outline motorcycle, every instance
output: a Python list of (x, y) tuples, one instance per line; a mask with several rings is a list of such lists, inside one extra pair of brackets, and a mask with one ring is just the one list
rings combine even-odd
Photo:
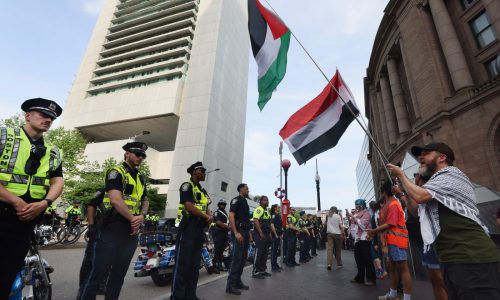
[[(160, 286), (165, 286), (169, 284), (172, 279), (175, 263), (175, 230), (170, 231), (158, 231), (142, 233), (139, 238), (139, 242), (142, 248), (134, 264), (134, 277), (146, 277), (150, 276), (155, 285)], [(209, 233), (205, 233), (204, 236), (205, 241), (201, 253), (201, 257), (200, 268), (205, 268), (208, 274), (212, 274), (216, 268), (213, 263), (214, 247), (212, 239)], [(229, 260), (230, 248), (224, 252), (225, 262)], [(226, 267), (230, 266), (226, 262)]]
[(166, 286), (171, 280), (173, 273), (173, 268), (175, 264), (175, 245), (172, 233), (163, 231), (142, 233), (139, 238), (140, 245), (145, 248), (142, 249), (134, 265), (134, 277), (146, 277), (151, 276), (153, 282), (158, 286)]
[(25, 263), (23, 267), (16, 277), (11, 289), (9, 300), (50, 300), (52, 295), (52, 283), (49, 274), (53, 272), (54, 270), (46, 260), (42, 258), (38, 250), (38, 245), (37, 241), (43, 240), (40, 231), (35, 230), (35, 233), (27, 255), (25, 259)]

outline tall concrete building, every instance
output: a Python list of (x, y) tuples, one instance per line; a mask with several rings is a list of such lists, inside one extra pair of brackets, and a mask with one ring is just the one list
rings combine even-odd
[[(500, 0), (389, 0), (376, 35), (364, 84), (366, 115), (370, 121), (370, 130), (389, 161), (401, 164), (409, 176), (418, 169), (416, 161), (407, 153), (411, 146), (442, 140), (453, 148), (456, 158), (455, 165), (464, 171), (474, 184), (481, 216), (493, 234), (500, 234), (495, 224), (495, 209), (500, 203), (500, 115)], [(370, 155), (376, 187), (385, 176), (385, 172), (372, 144), (370, 144)]]
[(356, 168), (356, 177), (357, 181), (358, 197), (367, 201), (367, 203), (374, 201), (376, 201), (374, 187), (371, 164), (370, 165), (369, 142), (369, 138), (365, 135), (362, 147)]
[(131, 139), (146, 142), (149, 146), (147, 161), (151, 170), (151, 180), (167, 198), (166, 214), (171, 217), (176, 214), (181, 183), (189, 178), (186, 170), (189, 165), (197, 161), (203, 161), (209, 172), (204, 185), (214, 203), (220, 198), (228, 198), (236, 195), (236, 185), (242, 181), (249, 47), (247, 24), (246, 0), (106, 0), (104, 4), (67, 101), (62, 126), (79, 130), (88, 141), (85, 153), (89, 160), (102, 162), (111, 156), (121, 161), (123, 153), (121, 146)]

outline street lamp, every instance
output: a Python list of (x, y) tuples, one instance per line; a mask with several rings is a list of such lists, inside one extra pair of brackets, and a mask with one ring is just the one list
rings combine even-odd
[(290, 160), (286, 159), (284, 159), (283, 161), (282, 159), (281, 165), (284, 171), (285, 179), (285, 198), (288, 199), (289, 199), (288, 195), (288, 188), (287, 183), (288, 169), (290, 168), (291, 164)]
[(316, 160), (316, 173), (314, 177), (315, 183), (316, 181), (317, 198), (317, 202), (318, 212), (321, 211), (320, 196), (320, 177), (318, 171), (317, 162), (317, 158)]
[(221, 171), (219, 170), (221, 169), (217, 168), (212, 170), (206, 171), (206, 174), (213, 173), (211, 172)]
[(137, 138), (144, 135), (149, 135), (150, 133), (150, 131), (144, 130), (146, 131), (142, 131), (142, 132), (131, 137), (128, 139), (132, 139), (134, 142), (136, 139)]

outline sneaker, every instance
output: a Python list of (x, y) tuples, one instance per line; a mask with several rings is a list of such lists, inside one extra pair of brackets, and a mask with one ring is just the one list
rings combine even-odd
[(260, 273), (255, 273), (257, 274), (253, 274), (252, 277), (252, 278), (261, 279), (265, 279), (265, 276), (264, 275)]
[(375, 282), (371, 281), (367, 281), (363, 284), (366, 286), (375, 286), (376, 285)]
[(295, 262), (294, 263), (293, 262), (294, 266), (300, 266), (300, 264)]
[(267, 272), (262, 272), (261, 274), (267, 277), (271, 277), (273, 275)]
[(353, 283), (364, 284), (364, 282), (359, 281), (355, 279), (351, 279), (350, 282)]
[(331, 271), (332, 270), (332, 266), (330, 265), (328, 265), (327, 268), (327, 270)]
[(397, 297), (391, 297), (388, 292), (387, 294), (383, 296), (379, 296), (378, 299), (379, 300), (399, 300), (399, 298)]

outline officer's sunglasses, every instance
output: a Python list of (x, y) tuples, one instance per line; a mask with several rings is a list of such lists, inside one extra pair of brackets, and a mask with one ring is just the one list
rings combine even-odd
[(146, 158), (147, 157), (146, 154), (139, 152), (130, 152), (139, 157)]

